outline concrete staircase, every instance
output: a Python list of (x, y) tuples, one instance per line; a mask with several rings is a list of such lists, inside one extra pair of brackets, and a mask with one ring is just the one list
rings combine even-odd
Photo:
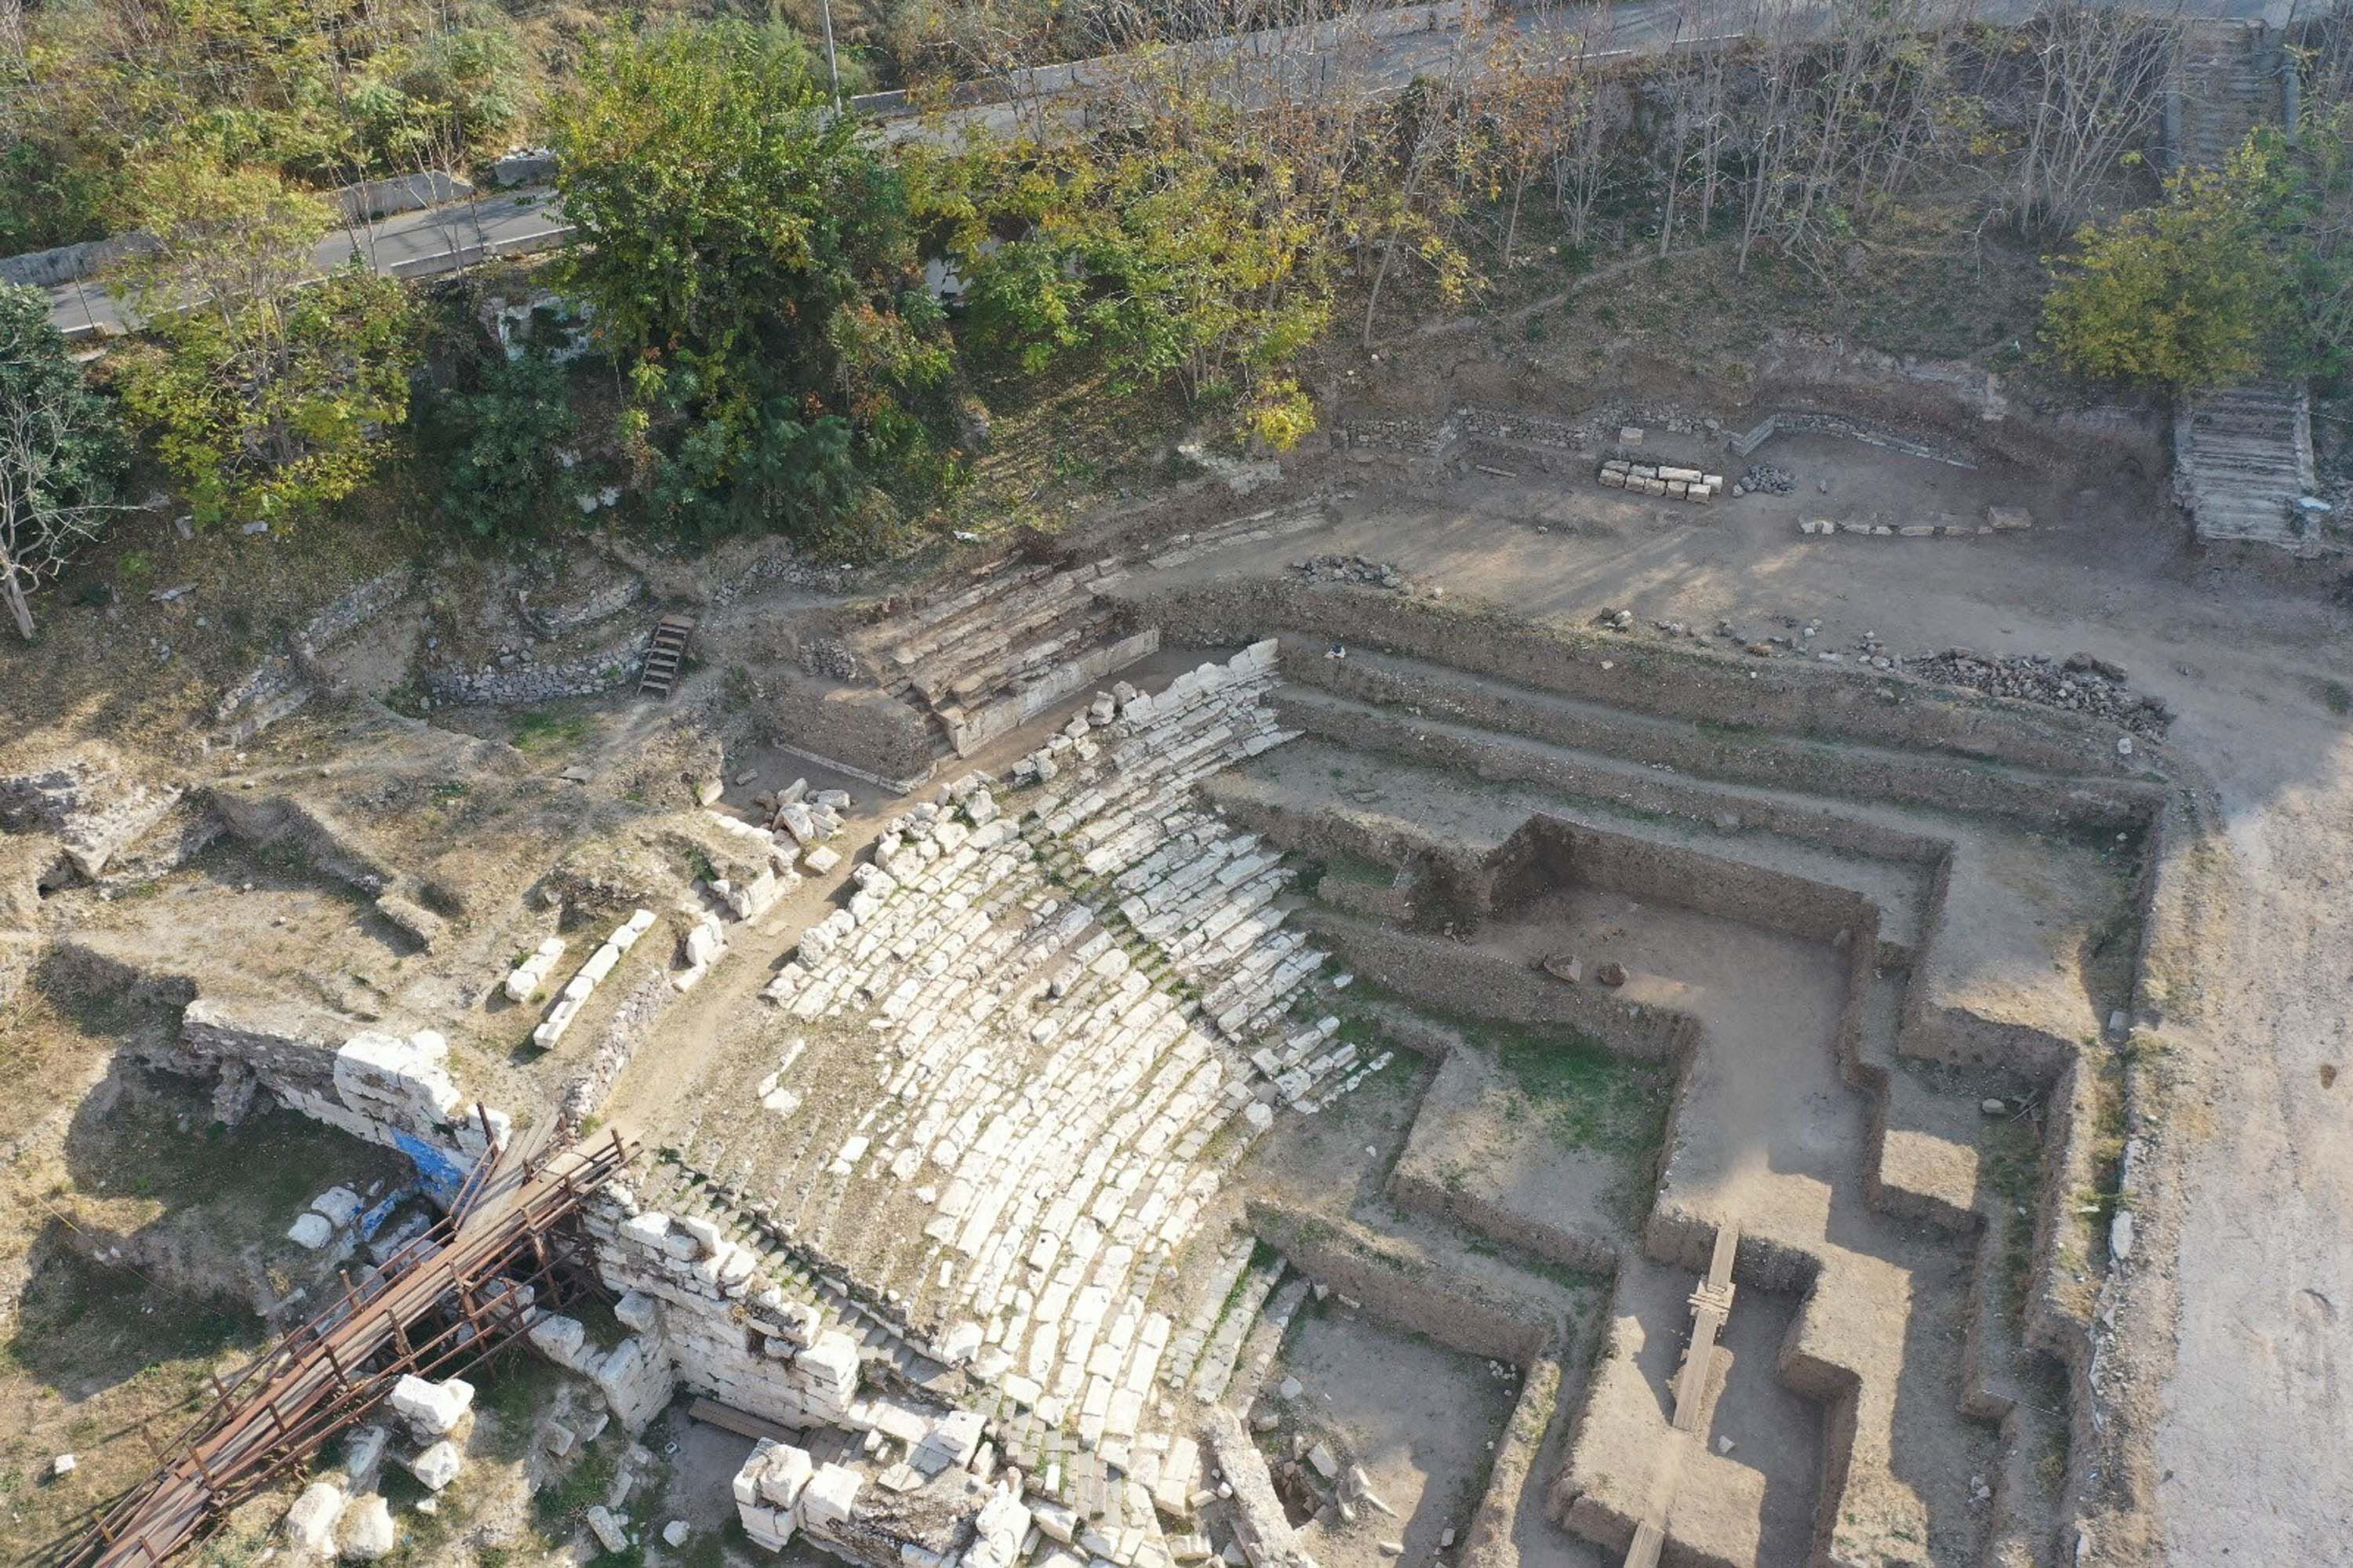
[(887, 693), (923, 713), (938, 742), (938, 755), (970, 756), (988, 741), (1156, 650), (1157, 632), (1130, 629), (1116, 605), (1103, 596), (1125, 575), (1110, 560), (1069, 565), (1030, 559), (1018, 554), (986, 563), (947, 586), (870, 625), (851, 639), (853, 649)]
[(2316, 481), (2308, 390), (2300, 384), (2270, 380), (2238, 388), (2184, 396), (2175, 420), (2176, 493), (2204, 541), (2256, 541), (2304, 556), (2325, 550), (2317, 517), (2306, 515), (2298, 502), (2313, 493)]
[(2168, 92), (2167, 132), (2168, 159), (2174, 167), (2218, 167), (2256, 124), (2283, 118), (2282, 71), (2284, 60), (2276, 40), (2259, 21), (2202, 20), (2189, 23), (2185, 29)]

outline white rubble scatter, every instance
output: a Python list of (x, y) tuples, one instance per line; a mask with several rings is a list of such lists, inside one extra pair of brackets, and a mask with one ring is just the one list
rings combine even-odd
[(325, 1561), (335, 1556), (335, 1526), (347, 1502), (343, 1488), (333, 1479), (322, 1479), (312, 1482), (300, 1494), (283, 1519), (283, 1531), (297, 1552), (315, 1560)]
[(518, 1003), (528, 1002), (537, 992), (555, 962), (566, 949), (567, 945), (564, 938), (551, 937), (539, 943), (533, 952), (510, 971), (504, 982), (504, 992), (510, 1001)]
[(473, 1385), (454, 1377), (436, 1383), (410, 1374), (404, 1374), (395, 1385), (387, 1401), (393, 1412), (406, 1421), (421, 1440), (444, 1436), (455, 1429), (470, 1409), (475, 1392)]
[(661, 1533), (664, 1543), (673, 1548), (682, 1546), (690, 1537), (692, 1529), (685, 1520), (674, 1520), (667, 1522)]
[(808, 848), (803, 854), (802, 863), (812, 874), (824, 875), (835, 870), (840, 863), (841, 855), (830, 849), (818, 845)]
[(327, 1245), (333, 1236), (335, 1226), (325, 1216), (311, 1210), (299, 1216), (286, 1234), (288, 1239), (309, 1250), (318, 1250)]
[(621, 1518), (606, 1506), (598, 1504), (590, 1507), (586, 1512), (586, 1521), (590, 1531), (606, 1552), (617, 1553), (627, 1551), (630, 1544), (628, 1533)]
[(463, 1465), (462, 1455), (455, 1444), (445, 1439), (424, 1449), (407, 1462), (408, 1468), (420, 1483), (435, 1493), (442, 1490), (457, 1477)]

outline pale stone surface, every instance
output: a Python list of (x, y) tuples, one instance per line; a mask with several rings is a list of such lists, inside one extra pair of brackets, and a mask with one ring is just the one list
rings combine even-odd
[(419, 1482), (434, 1492), (441, 1491), (457, 1477), (463, 1466), (463, 1457), (455, 1444), (445, 1439), (426, 1448), (407, 1462), (407, 1467)]
[(307, 1249), (317, 1250), (325, 1247), (334, 1235), (334, 1224), (324, 1216), (315, 1212), (307, 1211), (300, 1215), (286, 1234), (288, 1239)]
[(346, 1562), (375, 1562), (389, 1554), (396, 1543), (397, 1534), (387, 1502), (380, 1494), (370, 1493), (352, 1500), (343, 1510), (335, 1528), (340, 1555)]
[(320, 1479), (305, 1489), (289, 1510), (282, 1524), (290, 1544), (298, 1551), (320, 1561), (335, 1555), (335, 1526), (346, 1505), (346, 1495), (342, 1486), (332, 1479)]
[(393, 1411), (420, 1435), (443, 1436), (454, 1429), (470, 1408), (475, 1391), (472, 1385), (455, 1377), (437, 1383), (411, 1375), (404, 1375), (395, 1385), (387, 1402)]

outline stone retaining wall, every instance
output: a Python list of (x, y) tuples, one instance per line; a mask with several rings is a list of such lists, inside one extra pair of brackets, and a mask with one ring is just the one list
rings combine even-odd
[[(1892, 703), (1878, 693), (1891, 683), (1883, 673), (1837, 671), (1795, 661), (1740, 661), (1592, 633), (1542, 627), (1497, 612), (1341, 586), (1256, 580), (1161, 587), (1138, 596), (1138, 608), (1175, 642), (1226, 646), (1284, 630), (1392, 652), (1525, 683), (1562, 696), (1630, 707), (1694, 722), (1740, 722), (1802, 734), (1835, 734), (1847, 740), (1909, 751), (1936, 750), (1988, 758), (2023, 768), (2114, 776), (2116, 730), (1996, 699), (1907, 683), (1905, 700)], [(1287, 666), (1300, 679), (1300, 662)]]
[(1523, 1365), (1532, 1362), (1557, 1339), (1557, 1319), (1538, 1302), (1507, 1296), (1471, 1277), (1441, 1270), (1404, 1241), (1374, 1234), (1357, 1224), (1254, 1198), (1246, 1204), (1246, 1224), (1257, 1236), (1283, 1254), (1301, 1274), (1363, 1304), (1368, 1315), (1463, 1352)]
[(936, 738), (923, 715), (909, 705), (871, 689), (783, 672), (759, 680), (757, 735), (765, 743), (815, 747), (818, 753), (871, 779), (920, 782), (934, 768)]
[(1680, 1063), (1694, 1044), (1698, 1026), (1683, 1013), (1617, 1001), (1605, 988), (1572, 985), (1529, 968), (1447, 939), (1398, 932), (1311, 906), (1297, 911), (1291, 918), (1345, 955), (1361, 977), (1419, 1005), (1461, 1016), (1570, 1028), (1594, 1036), (1618, 1054), (1646, 1060)]

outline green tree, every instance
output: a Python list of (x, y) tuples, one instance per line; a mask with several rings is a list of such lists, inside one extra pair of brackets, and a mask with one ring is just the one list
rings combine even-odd
[(193, 156), (153, 166), (140, 175), (142, 213), (158, 247), (130, 268), (132, 299), (153, 341), (125, 356), (124, 406), (152, 431), (158, 454), (184, 484), (198, 520), (210, 524), (233, 515), (291, 522), (352, 493), (373, 471), (383, 432), (405, 420), (416, 350), (414, 306), (402, 284), (375, 274), (357, 260), (314, 282), (313, 246), (332, 222), (323, 205), (262, 170), (223, 170)]
[(22, 637), (35, 634), (29, 597), (38, 583), (61, 570), (75, 550), (99, 535), (112, 510), (122, 452), (112, 408), (88, 387), (50, 321), (47, 297), (37, 289), (0, 283), (0, 592)]
[(815, 497), (761, 477), (778, 442), (811, 453), (836, 450), (833, 420), (847, 433), (847, 456), (869, 475), (918, 482), (933, 457), (923, 416), (952, 366), (944, 323), (921, 285), (903, 182), (849, 118), (836, 113), (797, 37), (781, 29), (723, 22), (671, 25), (604, 42), (590, 53), (577, 90), (557, 106), (552, 128), (565, 210), (580, 238), (563, 262), (564, 286), (592, 310), (599, 333), (628, 367), (637, 421), (657, 472), (657, 511), (696, 531), (746, 525), (808, 526)]
[(2225, 387), (2303, 360), (2289, 247), (2298, 180), (2276, 142), (2255, 136), (2216, 170), (2185, 170), (2168, 178), (2162, 202), (2079, 230), (2076, 252), (2044, 301), (2041, 337), (2057, 361), (2071, 371), (2098, 379), (2178, 387)]
[(977, 137), (950, 155), (914, 154), (921, 209), (942, 233), (967, 292), (969, 341), (976, 352), (1032, 376), (1071, 351), (1094, 354), (1119, 393), (1175, 380), (1194, 401), (1231, 403), (1241, 432), (1287, 448), (1313, 425), (1288, 366), (1329, 327), (1336, 270), (1335, 251), (1319, 241), (1330, 228), (1293, 166), (1260, 138), (1249, 117), (1215, 102), (1171, 93), (1141, 114), (1093, 136), (998, 141)]
[(564, 370), (544, 351), (533, 347), (513, 359), (494, 356), (478, 391), (448, 399), (438, 420), (451, 430), (455, 450), (442, 498), (444, 509), (479, 535), (509, 535), (526, 532), (532, 523), (568, 498), (568, 484), (555, 451), (573, 435), (574, 422)]

